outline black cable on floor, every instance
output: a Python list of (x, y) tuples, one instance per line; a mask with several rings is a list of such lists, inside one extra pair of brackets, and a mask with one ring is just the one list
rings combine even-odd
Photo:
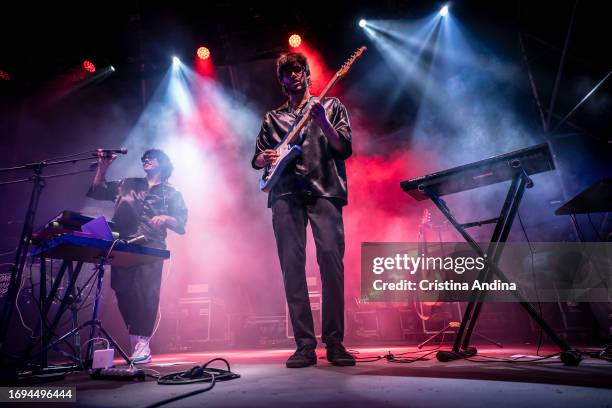
[(413, 363), (419, 361), (427, 361), (433, 359), (431, 358), (424, 358), (432, 354), (438, 350), (432, 350), (427, 353), (423, 355), (414, 357), (401, 357), (391, 356), (391, 358), (387, 361), (394, 363)]
[(358, 350), (348, 349), (347, 348), (347, 353), (351, 355), (355, 358), (356, 362), (365, 362), (363, 363), (369, 362), (373, 362), (378, 361), (386, 357), (382, 356), (371, 356), (359, 357), (356, 355), (361, 354)]
[(612, 362), (612, 344), (608, 345), (601, 349), (593, 350), (586, 350), (582, 352), (593, 358), (601, 359), (610, 362)]
[[(400, 357), (407, 354), (428, 353), (424, 355), (428, 355), (438, 350), (441, 347), (437, 347), (433, 349), (420, 350), (404, 352), (405, 353), (394, 354), (389, 351), (384, 355), (375, 355), (371, 356), (359, 357), (354, 356), (355, 360), (359, 363), (363, 363), (374, 362), (382, 360), (386, 360), (392, 362), (399, 362), (396, 360), (407, 359), (422, 360), (423, 356), (413, 357)], [(350, 354), (355, 354), (351, 352)]]
[[(146, 407), (149, 408), (154, 408), (182, 399), (211, 390), (215, 385), (217, 381), (225, 381), (240, 378), (239, 374), (231, 372), (230, 365), (228, 361), (222, 358), (215, 358), (207, 362), (201, 366), (195, 366), (186, 371), (173, 373), (159, 377), (157, 381), (159, 385), (171, 385), (190, 384), (211, 382), (208, 387), (196, 390), (160, 401)], [(208, 368), (208, 365), (215, 361), (222, 361), (227, 365), (227, 370), (212, 368)]]
[(402, 353), (395, 354), (395, 356), (402, 356), (408, 354), (415, 354), (428, 352), (432, 351), (436, 351), (440, 349), (442, 347), (440, 346), (436, 346), (436, 347), (429, 349), (424, 349), (412, 351), (409, 351)]
[[(374, 362), (379, 361), (384, 359), (390, 362), (403, 363), (409, 363), (419, 361), (426, 361), (431, 359), (425, 359), (424, 357), (429, 355), (438, 350), (439, 350), (444, 342), (446, 332), (443, 332), (442, 334), (440, 343), (436, 347), (432, 349), (409, 351), (403, 353), (393, 354), (389, 351), (385, 355), (381, 356), (355, 357), (354, 355), (356, 361), (365, 363), (370, 362)], [(418, 354), (421, 353), (428, 353), (421, 356), (413, 357), (401, 357), (407, 354)], [(359, 352), (351, 350), (350, 354), (359, 354)]]

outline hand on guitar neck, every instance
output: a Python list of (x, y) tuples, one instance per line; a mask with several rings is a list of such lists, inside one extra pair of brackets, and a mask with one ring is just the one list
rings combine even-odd
[(321, 130), (326, 137), (331, 147), (337, 150), (343, 150), (342, 141), (338, 133), (331, 123), (327, 117), (326, 111), (324, 107), (318, 99), (312, 105), (310, 110), (310, 114), (312, 119), (315, 123)]

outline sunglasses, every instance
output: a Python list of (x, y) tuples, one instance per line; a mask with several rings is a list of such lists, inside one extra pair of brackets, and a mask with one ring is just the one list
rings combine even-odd
[(304, 72), (304, 67), (303, 67), (300, 65), (289, 65), (291, 66), (287, 66), (282, 69), (283, 74), (287, 75), (291, 75), (293, 73), (299, 74)]

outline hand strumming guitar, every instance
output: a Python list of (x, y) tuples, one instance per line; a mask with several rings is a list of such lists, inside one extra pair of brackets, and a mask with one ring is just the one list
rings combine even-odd
[(255, 161), (255, 165), (261, 168), (275, 163), (279, 155), (277, 151), (273, 149), (267, 149), (258, 155)]

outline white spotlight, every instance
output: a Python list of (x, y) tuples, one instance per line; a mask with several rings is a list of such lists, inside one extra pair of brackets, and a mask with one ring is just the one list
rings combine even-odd
[(364, 28), (366, 26), (367, 22), (365, 19), (360, 19), (358, 25), (362, 28)]
[(177, 56), (173, 56), (172, 61), (173, 61), (173, 65), (174, 67), (178, 67), (179, 66), (181, 62), (179, 58)]
[(449, 10), (449, 6), (447, 5), (445, 5), (440, 9), (439, 14), (439, 15), (443, 17), (448, 15)]
[(113, 72), (117, 71), (116, 70), (114, 67), (114, 66), (111, 65), (110, 67), (110, 71)]

